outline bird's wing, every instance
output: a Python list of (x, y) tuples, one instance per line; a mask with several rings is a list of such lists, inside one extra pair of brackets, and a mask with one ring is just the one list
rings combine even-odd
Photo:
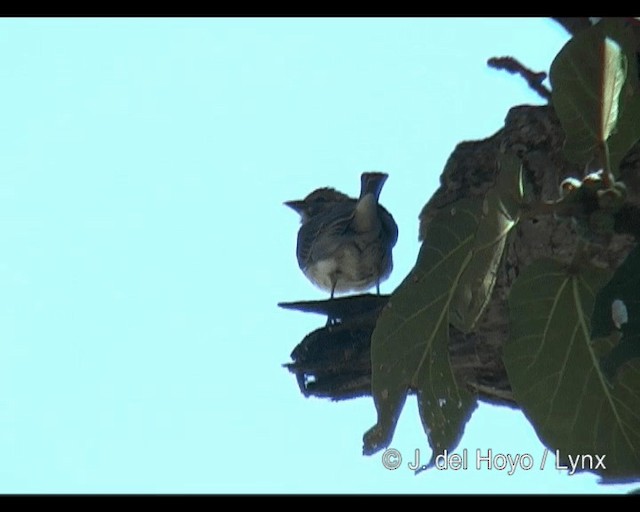
[(298, 233), (297, 250), (298, 261), (301, 268), (307, 268), (309, 261), (318, 261), (330, 256), (339, 248), (343, 241), (343, 237), (347, 233), (354, 214), (356, 200), (328, 204), (326, 209), (310, 218), (307, 222), (302, 225)]
[(382, 222), (383, 228), (386, 232), (389, 239), (390, 246), (394, 247), (397, 241), (398, 237), (398, 227), (395, 221), (392, 216), (383, 206), (379, 205), (379, 209), (380, 217)]

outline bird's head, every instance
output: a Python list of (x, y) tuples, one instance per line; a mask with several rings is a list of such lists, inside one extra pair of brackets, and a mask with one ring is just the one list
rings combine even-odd
[(324, 211), (337, 202), (352, 200), (349, 196), (329, 187), (326, 187), (315, 190), (302, 200), (296, 200), (288, 201), (284, 203), (298, 213), (301, 217), (302, 223), (315, 215)]

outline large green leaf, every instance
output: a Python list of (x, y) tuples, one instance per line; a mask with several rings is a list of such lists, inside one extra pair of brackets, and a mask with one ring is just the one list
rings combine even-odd
[(627, 257), (609, 282), (598, 294), (595, 303), (592, 326), (592, 338), (608, 336), (613, 332), (619, 330), (622, 336), (609, 352), (603, 356), (602, 363), (603, 370), (609, 379), (613, 380), (619, 368), (629, 361), (640, 358), (640, 246), (637, 246)]
[(552, 63), (550, 77), (553, 89), (553, 103), (567, 136), (565, 149), (575, 159), (581, 163), (588, 161), (597, 147), (609, 137), (618, 117), (619, 97), (626, 75), (626, 59), (617, 43), (610, 39), (604, 38), (600, 30), (593, 29), (581, 32), (567, 43)]
[(627, 78), (619, 98), (618, 122), (608, 141), (611, 170), (617, 176), (619, 164), (622, 159), (640, 138), (640, 81), (638, 69), (638, 59), (636, 38), (632, 31), (632, 27), (616, 18), (604, 19), (596, 26), (602, 30), (605, 37), (611, 38), (619, 44), (626, 57), (627, 63)]
[(437, 214), (431, 221), (415, 267), (395, 291), (380, 316), (372, 338), (372, 392), (378, 415), (377, 423), (364, 436), (364, 454), (371, 454), (387, 446), (390, 442), (409, 389), (416, 389), (421, 418), (435, 457), (445, 449), (451, 449), (460, 441), (465, 424), (476, 405), (476, 398), (457, 383), (450, 365), (448, 351), (449, 307), (459, 281), (471, 259), (471, 251), (482, 209), (482, 201), (477, 199), (464, 199)]
[(515, 397), (543, 442), (551, 449), (560, 451), (560, 463), (570, 464), (569, 457), (605, 455), (605, 468), (592, 468), (606, 481), (640, 478), (640, 365), (631, 362), (623, 368), (615, 384), (611, 387), (600, 367), (599, 358), (608, 347), (592, 342), (590, 322), (596, 294), (610, 278), (611, 273), (594, 267), (572, 272), (559, 263), (551, 260), (539, 260), (525, 268), (513, 284), (509, 298), (510, 324), (511, 334), (504, 350), (504, 360)]
[(567, 137), (565, 152), (568, 158), (582, 164), (592, 159), (599, 145), (608, 149), (610, 171), (616, 176), (621, 160), (640, 138), (640, 87), (636, 49), (637, 44), (632, 29), (624, 20), (614, 18), (603, 20), (595, 26), (578, 34), (565, 45), (552, 64), (550, 72), (550, 80), (553, 88), (552, 97), (553, 103)]
[(522, 202), (522, 168), (520, 159), (512, 154), (502, 154), (499, 161), (499, 168), (495, 186), (488, 191), (484, 199), (482, 212), (471, 249), (472, 257), (460, 279), (450, 306), (450, 322), (461, 331), (467, 333), (472, 331), (488, 304), (496, 280), (497, 270), (503, 254), (508, 235), (517, 222)]

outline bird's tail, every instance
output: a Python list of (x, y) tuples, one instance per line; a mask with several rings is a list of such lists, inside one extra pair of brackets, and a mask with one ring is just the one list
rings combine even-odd
[(386, 173), (378, 172), (366, 172), (361, 175), (361, 187), (360, 198), (362, 198), (368, 194), (373, 194), (377, 202), (379, 198), (382, 188), (388, 176)]

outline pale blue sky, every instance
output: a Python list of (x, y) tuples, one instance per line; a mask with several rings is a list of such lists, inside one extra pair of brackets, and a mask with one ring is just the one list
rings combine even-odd
[[(390, 293), (414, 264), (418, 249), (417, 214), (436, 188), (444, 163), (459, 141), (489, 137), (500, 127), (511, 105), (542, 102), (519, 78), (486, 68), (487, 58), (512, 54), (534, 70), (545, 70), (568, 37), (561, 28), (544, 19), (0, 19), (0, 384), (0, 492), (185, 492), (278, 493), (619, 492), (634, 486), (602, 487), (592, 475), (569, 477), (554, 469), (519, 471), (512, 476), (494, 470), (430, 471), (416, 477), (407, 469), (385, 470), (380, 456), (362, 457), (362, 434), (375, 423), (375, 409), (370, 398), (336, 403), (301, 397), (294, 377), (281, 367), (303, 335), (322, 324), (322, 318), (277, 308), (277, 302), (327, 297), (308, 282), (297, 267), (294, 250), (299, 218), (281, 203), (328, 184), (356, 196), (362, 170), (385, 170), (390, 175), (380, 198), (400, 226), (394, 273), (381, 290)], [(529, 453), (539, 462), (544, 449), (521, 413), (482, 404), (471, 419), (459, 450), (493, 449), (494, 453)], [(410, 458), (417, 447), (430, 456), (413, 398), (408, 399), (392, 445)]]

